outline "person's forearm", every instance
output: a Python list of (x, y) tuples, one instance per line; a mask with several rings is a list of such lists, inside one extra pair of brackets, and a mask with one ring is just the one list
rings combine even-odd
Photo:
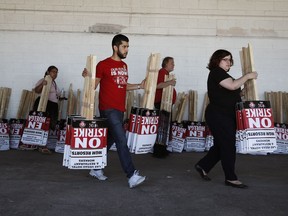
[(127, 91), (134, 90), (142, 89), (141, 84), (127, 84)]
[(34, 91), (39, 94), (39, 92), (40, 94), (42, 90), (44, 85), (43, 86), (43, 82), (41, 83), (37, 86), (34, 88)]

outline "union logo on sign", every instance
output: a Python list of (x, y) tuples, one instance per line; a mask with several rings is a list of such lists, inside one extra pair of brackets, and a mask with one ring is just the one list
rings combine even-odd
[(82, 120), (79, 124), (79, 128), (80, 126), (82, 128), (86, 126), (85, 122), (83, 121)]

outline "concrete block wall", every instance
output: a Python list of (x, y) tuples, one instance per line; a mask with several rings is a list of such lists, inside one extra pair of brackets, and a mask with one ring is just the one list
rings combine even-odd
[(31, 89), (42, 76), (49, 65), (56, 65), (59, 69), (59, 74), (57, 80), (58, 86), (68, 90), (69, 84), (73, 83), (73, 89), (82, 88), (83, 84), (81, 72), (86, 63), (86, 55), (95, 54), (101, 60), (111, 55), (111, 40), (115, 33), (119, 32), (127, 35), (130, 39), (130, 47), (129, 54), (126, 60), (129, 66), (130, 82), (140, 82), (145, 75), (146, 71), (147, 58), (151, 52), (159, 52), (163, 56), (174, 56), (176, 65), (175, 70), (177, 81), (176, 88), (178, 92), (192, 90), (197, 90), (199, 95), (198, 112), (200, 118), (202, 110), (203, 97), (206, 91), (206, 81), (208, 73), (206, 66), (211, 55), (216, 49), (224, 48), (230, 50), (234, 56), (235, 64), (230, 73), (236, 78), (241, 76), (241, 70), (239, 54), (240, 49), (250, 43), (254, 47), (255, 68), (259, 72), (258, 87), (261, 99), (265, 91), (287, 91), (287, 78), (285, 72), (288, 55), (288, 1), (284, 0), (158, 0), (80, 0), (76, 1), (56, 0), (13, 0), (9, 1), (0, 1), (0, 87), (12, 87), (12, 92), (8, 114), (8, 119), (16, 116), (22, 89)]

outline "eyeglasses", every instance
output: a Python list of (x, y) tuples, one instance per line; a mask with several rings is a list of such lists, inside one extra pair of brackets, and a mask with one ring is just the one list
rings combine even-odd
[(228, 58), (223, 58), (222, 60), (226, 62), (231, 62), (232, 60)]

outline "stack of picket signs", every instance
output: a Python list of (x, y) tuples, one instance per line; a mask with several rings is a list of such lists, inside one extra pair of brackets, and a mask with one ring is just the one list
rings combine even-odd
[(6, 118), (7, 111), (11, 93), (11, 88), (1, 87), (0, 88), (0, 151), (10, 150), (9, 149), (9, 136), (10, 130), (8, 121)]
[(107, 129), (106, 120), (98, 118), (88, 120), (80, 116), (69, 116), (67, 120), (66, 133), (65, 145), (63, 157), (63, 161), (62, 165), (70, 169), (100, 169), (104, 168), (107, 164)]
[(159, 120), (159, 112), (158, 110), (143, 108), (132, 107), (129, 120), (129, 125), (126, 135), (127, 133), (127, 144), (129, 149), (131, 153), (139, 154), (152, 153), (153, 146), (155, 143), (158, 128)]
[(252, 154), (262, 154), (273, 153), (277, 149), (276, 138), (276, 134), (274, 126), (274, 121), (269, 101), (247, 101), (238, 103), (237, 118), (237, 124), (238, 128), (237, 133), (237, 152), (245, 154), (247, 153)]

